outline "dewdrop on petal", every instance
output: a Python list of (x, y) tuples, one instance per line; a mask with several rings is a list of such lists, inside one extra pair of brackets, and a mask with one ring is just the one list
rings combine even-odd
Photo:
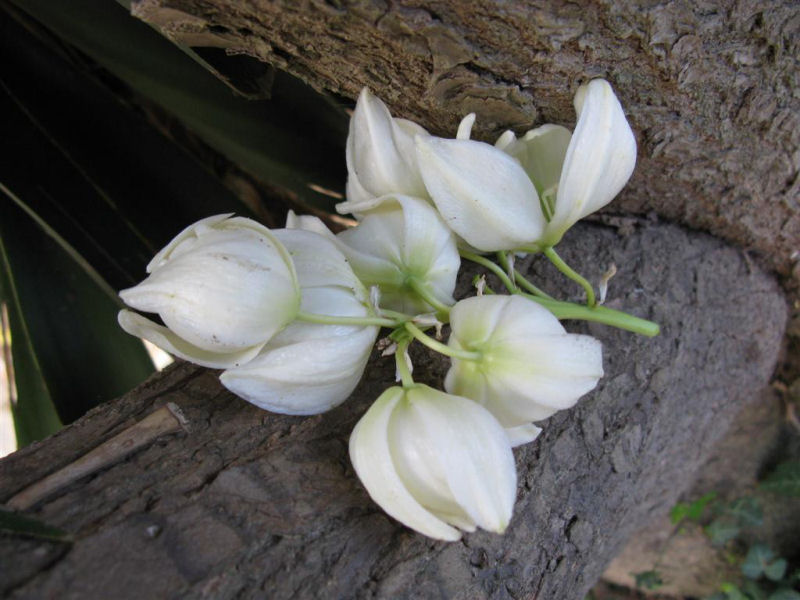
[(479, 405), (465, 398), (451, 395), (420, 384), (408, 388), (392, 387), (383, 393), (356, 425), (350, 439), (350, 457), (356, 472), (374, 501), (390, 515), (410, 528), (435, 539), (454, 541), (461, 537), (459, 529), (471, 532), (478, 527), (502, 534), (511, 519), (516, 493), (516, 469), (509, 439), (505, 431), (491, 414)]
[(595, 387), (603, 373), (601, 343), (590, 336), (567, 333), (556, 318), (549, 311), (533, 301), (521, 296), (493, 295), (463, 299), (452, 308), (450, 315), (452, 333), (448, 343), (452, 348), (480, 353), (477, 361), (454, 358), (445, 379), (445, 390), (472, 399), (484, 406), (507, 428), (516, 428), (547, 418), (557, 411), (572, 407), (580, 397)]

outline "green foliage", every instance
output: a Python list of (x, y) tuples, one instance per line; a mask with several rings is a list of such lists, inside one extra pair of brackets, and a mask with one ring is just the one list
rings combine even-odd
[(773, 472), (764, 479), (759, 485), (760, 489), (773, 493), (794, 497), (800, 497), (800, 461), (795, 460), (784, 462), (778, 465)]
[[(774, 557), (774, 552), (767, 546), (763, 544), (755, 544), (749, 550), (741, 567), (742, 573), (750, 579), (757, 579), (765, 575), (767, 571), (773, 563)], [(782, 578), (786, 568), (786, 562), (782, 560), (782, 568), (777, 579)], [(770, 579), (774, 580), (776, 579), (770, 576)]]
[(651, 590), (655, 590), (662, 586), (664, 582), (659, 572), (654, 569), (637, 573), (632, 573), (635, 579), (635, 584), (637, 588)]
[(72, 536), (68, 533), (58, 528), (46, 524), (31, 518), (6, 510), (0, 509), (0, 532), (14, 535), (18, 535), (51, 541), (72, 542)]
[(677, 524), (683, 520), (687, 520), (695, 522), (701, 519), (707, 507), (716, 499), (716, 492), (711, 492), (690, 503), (678, 502), (672, 509), (670, 513), (670, 519), (673, 524)]
[(207, 143), (236, 163), (263, 180), (289, 189), (307, 203), (329, 208), (333, 202), (330, 198), (309, 188), (310, 183), (334, 190), (343, 189), (344, 177), (343, 153), (347, 127), (347, 115), (342, 109), (301, 82), (284, 74), (275, 73), (271, 101), (254, 101), (239, 97), (198, 63), (196, 53), (180, 49), (145, 23), (133, 17), (120, 5), (110, 0), (73, 0), (67, 3), (48, 0), (14, 0), (22, 9), (49, 28), (66, 42), (75, 46), (143, 95), (150, 98), (177, 117)]
[(757, 498), (748, 496), (736, 499), (727, 504), (722, 506), (721, 510), (723, 514), (728, 516), (744, 527), (760, 527), (763, 523), (763, 509), (760, 502)]
[[(0, 136), (9, 146), (0, 165), (0, 299), (8, 316), (4, 334), (10, 338), (17, 397), (12, 407), (19, 446), (45, 437), (100, 403), (128, 391), (153, 371), (141, 342), (121, 331), (115, 319), (120, 303), (115, 290), (132, 286), (144, 276), (144, 267), (155, 252), (187, 224), (212, 214), (233, 212), (250, 216), (250, 210), (207, 169), (125, 104), (82, 63), (83, 58), (50, 37), (6, 5), (0, 23), (0, 52), (5, 60), (0, 85)], [(33, 0), (19, 5), (139, 90), (175, 111), (189, 125), (196, 124), (210, 138), (232, 148), (230, 155), (253, 155), (252, 171), (272, 183), (284, 183), (306, 201), (320, 203), (318, 195), (306, 186), (311, 181), (333, 188), (343, 185), (343, 164), (329, 157), (342, 155), (347, 117), (327, 100), (312, 96), (296, 80), (282, 81), (284, 114), (275, 115), (270, 103), (244, 101), (154, 30), (129, 16), (119, 5), (103, 0), (79, 0), (75, 3), (55, 3)], [(301, 132), (284, 111), (289, 104), (305, 121)], [(299, 171), (286, 171), (294, 160)]]
[(717, 518), (710, 523), (704, 530), (710, 539), (713, 545), (717, 547), (722, 547), (730, 541), (734, 539), (739, 535), (741, 528), (736, 522), (729, 518), (723, 516)]
[(61, 239), (48, 234), (19, 207), (6, 191), (0, 194), (0, 254), (2, 258), (2, 288), (0, 298), (8, 309), (14, 370), (18, 399), (12, 406), (19, 445), (24, 445), (52, 433), (61, 423), (73, 420), (100, 402), (114, 398), (135, 386), (153, 371), (153, 366), (140, 341), (127, 335), (118, 326), (115, 318), (120, 305), (113, 291), (70, 246)]

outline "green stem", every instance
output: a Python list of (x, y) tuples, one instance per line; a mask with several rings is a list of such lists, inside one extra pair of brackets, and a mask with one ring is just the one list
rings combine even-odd
[(496, 254), (498, 261), (512, 283), (513, 287), (512, 293), (517, 291), (518, 287), (514, 281), (515, 276), (514, 275), (515, 271), (512, 267), (507, 254), (505, 251), (501, 251)]
[[(539, 288), (531, 282), (517, 269), (513, 269), (513, 275), (515, 283), (534, 295), (540, 296), (546, 298), (553, 298), (551, 296)], [(511, 272), (510, 265), (506, 252), (501, 252), (497, 254), (502, 266), (510, 275)]]
[(541, 297), (548, 299), (553, 299), (551, 296), (536, 286), (525, 277), (522, 273), (515, 269), (514, 273), (516, 282), (518, 283), (518, 285), (525, 289), (532, 294)]
[(518, 247), (513, 251), (518, 252), (524, 252), (530, 254), (537, 254), (543, 250), (539, 245), (535, 244), (530, 244), (532, 245)]
[(323, 315), (299, 311), (296, 316), (296, 320), (312, 323), (331, 325), (378, 326), (393, 328), (401, 324), (397, 321), (393, 319), (374, 317), (341, 316), (333, 315)]
[(411, 315), (397, 311), (389, 310), (391, 309), (380, 308), (380, 313), (384, 316), (395, 320), (397, 324), (407, 321), (412, 320), (415, 315)]
[(407, 348), (411, 340), (407, 338), (398, 342), (398, 344), (395, 353), (395, 359), (397, 371), (401, 379), (402, 386), (405, 388), (415, 385), (411, 372), (405, 358)]
[(406, 322), (404, 325), (407, 331), (416, 339), (429, 348), (441, 354), (455, 358), (474, 361), (482, 358), (481, 352), (472, 352), (464, 350), (457, 350), (430, 337), (410, 322)]
[(660, 328), (657, 323), (630, 315), (626, 313), (601, 306), (592, 307), (540, 297), (529, 294), (521, 294), (550, 310), (559, 320), (570, 319), (592, 321), (612, 326), (649, 337), (653, 337), (659, 334)]
[(413, 291), (438, 312), (444, 315), (449, 315), (450, 309), (451, 307), (443, 303), (437, 299), (426, 285), (418, 279), (414, 277), (409, 277), (407, 282)]
[(571, 268), (557, 253), (553, 247), (544, 248), (544, 253), (554, 266), (566, 276), (574, 281), (583, 287), (586, 293), (587, 301), (587, 306), (594, 308), (596, 304), (595, 294), (592, 285), (582, 276)]
[(512, 293), (516, 291), (516, 287), (509, 277), (499, 265), (484, 257), (467, 251), (460, 251), (460, 256), (484, 267), (488, 269), (497, 276), (508, 290), (508, 291)]

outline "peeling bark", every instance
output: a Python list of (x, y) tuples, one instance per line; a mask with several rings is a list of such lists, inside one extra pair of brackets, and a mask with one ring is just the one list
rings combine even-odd
[(579, 83), (594, 77), (607, 77), (616, 89), (638, 138), (639, 164), (630, 184), (609, 210), (644, 214), (650, 211), (719, 236), (762, 254), (769, 265), (788, 274), (800, 234), (800, 100), (793, 91), (800, 88), (800, 14), (792, 0), (707, 2), (660, 0), (653, 2), (460, 2), (449, 0), (422, 2), (341, 1), (133, 0), (133, 14), (159, 27), (166, 36), (190, 46), (212, 46), (272, 63), (308, 81), (318, 89), (355, 98), (361, 86), (369, 86), (400, 116), (414, 119), (438, 134), (454, 135), (459, 118), (471, 111), (478, 113), (477, 135), (491, 141), (505, 128), (525, 129), (548, 121), (574, 127), (572, 96)]

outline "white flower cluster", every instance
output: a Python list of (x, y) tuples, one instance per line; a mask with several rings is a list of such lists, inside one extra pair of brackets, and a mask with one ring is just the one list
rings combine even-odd
[[(352, 117), (347, 146), (347, 199), (336, 210), (357, 215), (360, 224), (335, 236), (317, 217), (289, 215), (286, 229), (272, 231), (246, 218), (218, 215), (189, 226), (152, 259), (144, 282), (119, 294), (131, 309), (158, 314), (163, 325), (125, 309), (118, 320), (125, 330), (195, 364), (222, 369), (221, 382), (235, 394), (264, 409), (297, 416), (323, 412), (343, 402), (359, 382), (381, 326), (392, 330), (386, 343), (394, 349), (400, 385), (386, 389), (357, 424), (349, 441), (354, 468), (372, 498), (391, 516), (433, 539), (457, 540), (462, 530), (504, 531), (511, 518), (517, 485), (512, 447), (534, 440), (541, 430), (534, 424), (574, 405), (603, 375), (601, 344), (592, 337), (567, 333), (557, 317), (586, 318), (653, 335), (657, 325), (594, 305), (592, 287), (551, 250), (573, 223), (611, 201), (629, 178), (635, 162), (636, 142), (609, 83), (596, 79), (579, 89), (575, 99), (578, 121), (574, 134), (559, 125), (543, 125), (518, 139), (508, 131), (493, 146), (469, 139), (474, 114), (463, 119), (456, 139), (435, 138), (414, 122), (393, 118), (384, 104), (364, 89)], [(514, 254), (540, 251), (587, 290), (587, 306), (551, 299), (513, 268)], [(451, 358), (443, 392), (413, 381), (407, 347), (415, 340)], [(481, 282), (477, 296), (456, 302), (453, 295), (462, 257), (486, 266), (506, 286), (508, 294), (496, 294)], [(447, 345), (425, 332), (447, 323), (451, 331)], [(497, 264), (480, 253), (497, 253)]]

